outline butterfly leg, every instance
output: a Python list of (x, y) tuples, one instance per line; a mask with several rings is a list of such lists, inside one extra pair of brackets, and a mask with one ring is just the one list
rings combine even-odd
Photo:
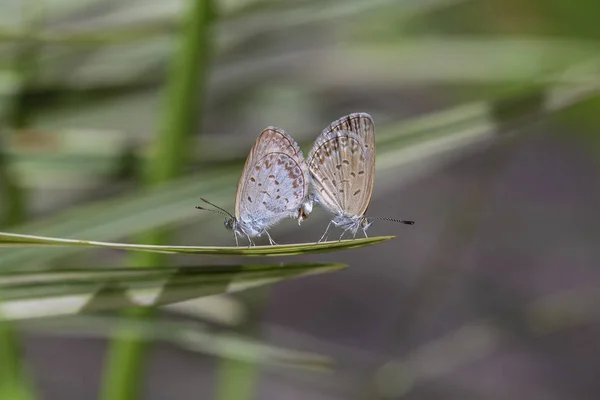
[(350, 231), (353, 235), (353, 237), (354, 239), (356, 235), (356, 231), (353, 231), (352, 228), (348, 228), (344, 230), (340, 236), (339, 241), (341, 241), (343, 237), (346, 233)]
[(322, 242), (325, 237), (326, 239), (326, 235), (328, 232), (332, 223), (332, 221), (330, 221), (324, 233), (317, 243), (321, 243)]
[(367, 237), (368, 239), (368, 236), (366, 232), (366, 229), (363, 229), (363, 233), (366, 239)]
[(252, 240), (249, 235), (246, 235), (249, 242), (248, 248), (252, 247), (250, 246), (255, 246), (254, 242)]
[(236, 244), (236, 247), (239, 247), (238, 236), (236, 232), (234, 230), (234, 236)]
[(271, 245), (277, 245), (277, 244), (272, 238), (268, 232), (268, 231), (264, 230), (266, 231), (264, 231), (268, 237), (269, 241)]

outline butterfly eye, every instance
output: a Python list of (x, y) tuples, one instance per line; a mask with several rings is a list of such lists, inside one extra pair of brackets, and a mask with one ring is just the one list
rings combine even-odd
[(225, 218), (224, 224), (227, 229), (233, 229), (233, 226), (234, 222), (233, 218), (227, 218), (226, 220)]

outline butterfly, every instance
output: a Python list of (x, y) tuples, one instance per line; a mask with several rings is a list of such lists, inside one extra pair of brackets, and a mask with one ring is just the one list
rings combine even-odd
[(235, 215), (213, 204), (202, 198), (204, 202), (218, 209), (218, 211), (199, 206), (195, 208), (226, 214), (225, 227), (234, 232), (235, 239), (238, 246), (238, 236), (246, 236), (251, 246), (255, 244), (251, 239), (266, 234), (271, 245), (276, 244), (267, 231), (275, 224), (288, 217), (298, 218), (298, 223), (307, 218), (312, 210), (312, 202), (308, 202), (309, 184), (309, 177), (304, 158), (301, 150), (293, 138), (280, 128), (269, 126), (263, 130), (255, 142), (246, 160), (237, 188), (235, 207)]
[[(318, 203), (334, 215), (319, 242), (324, 239), (332, 224), (344, 230), (339, 240), (349, 231), (354, 238), (360, 228), (367, 238), (366, 230), (371, 226), (373, 220), (365, 216), (371, 200), (374, 185), (375, 167), (375, 129), (372, 117), (366, 113), (352, 113), (335, 121), (322, 131), (315, 141), (306, 160), (311, 182), (311, 192), (307, 198), (305, 208), (312, 209), (312, 203)], [(376, 218), (413, 225), (414, 221), (399, 220), (390, 218)]]

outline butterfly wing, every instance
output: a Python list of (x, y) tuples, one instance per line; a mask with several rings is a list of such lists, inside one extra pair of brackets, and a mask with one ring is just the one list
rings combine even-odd
[(308, 193), (309, 179), (303, 155), (297, 143), (284, 130), (274, 127), (266, 127), (259, 136), (254, 144), (246, 161), (238, 186), (235, 211), (237, 220), (249, 222), (254, 226), (264, 229), (286, 217), (296, 216), (300, 205)]
[(340, 215), (354, 215), (359, 216), (363, 215), (370, 201), (370, 192), (372, 185), (368, 178), (371, 162), (371, 156), (363, 142), (362, 138), (355, 133), (350, 131), (333, 130), (325, 129), (315, 142), (307, 158), (308, 167), (314, 192), (319, 202), (332, 213)]
[[(357, 198), (353, 200), (354, 207), (352, 207), (353, 215), (364, 215), (368, 208), (373, 191), (375, 170), (375, 131), (374, 122), (371, 116), (367, 113), (352, 113), (338, 119), (330, 124), (323, 132), (335, 132), (339, 131), (348, 132), (353, 132), (361, 138), (366, 154), (366, 159), (371, 160), (359, 170), (364, 170), (364, 174), (362, 174), (355, 185), (362, 191), (356, 196), (360, 196), (360, 208), (356, 203)], [(356, 168), (361, 167), (356, 164)]]
[(338, 119), (330, 124), (323, 132), (338, 131), (347, 131), (356, 133), (363, 141), (365, 149), (371, 156), (374, 166), (375, 154), (375, 147), (374, 124), (372, 117), (367, 113), (352, 113)]

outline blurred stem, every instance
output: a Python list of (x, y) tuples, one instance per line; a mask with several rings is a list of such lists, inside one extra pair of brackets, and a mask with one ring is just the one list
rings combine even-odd
[(243, 400), (256, 398), (256, 393), (255, 389), (259, 376), (259, 365), (253, 363), (232, 359), (221, 359), (219, 364), (218, 371), (217, 391), (216, 400)]
[[(105, 399), (134, 399), (138, 397), (141, 381), (143, 375), (144, 355), (146, 348), (145, 343), (134, 329), (120, 328), (111, 345), (104, 373), (104, 382), (103, 391), (100, 398)], [(152, 316), (153, 310), (149, 308), (135, 308), (124, 311), (124, 315), (130, 318), (133, 322)]]
[(7, 227), (18, 224), (24, 221), (26, 215), (25, 198), (23, 188), (19, 185), (18, 181), (10, 167), (10, 163), (6, 153), (7, 151), (1, 136), (0, 138), (0, 193), (2, 193), (2, 201), (4, 204), (0, 221), (0, 226)]
[[(217, 375), (216, 400), (247, 400), (255, 398), (257, 394), (255, 390), (260, 376), (260, 364), (224, 358), (221, 359), (218, 368)], [(247, 314), (244, 322), (239, 330), (244, 334), (254, 338), (259, 334), (261, 315), (264, 307), (263, 307), (268, 298), (269, 288), (261, 288), (241, 294), (240, 297), (246, 298)]]
[[(12, 323), (0, 319), (0, 399), (28, 400), (36, 397), (34, 388), (25, 364), (18, 335)], [(8, 113), (5, 117), (10, 127), (14, 128), (25, 128), (30, 122), (32, 110), (23, 100), (29, 84), (34, 78), (37, 64), (38, 47), (26, 41), (18, 47), (13, 68), (20, 76), (22, 84), (19, 91), (12, 100)], [(26, 217), (26, 209), (24, 192), (10, 168), (10, 162), (6, 155), (6, 148), (4, 138), (0, 137), (0, 189), (4, 196), (4, 214), (0, 222), (0, 226), (4, 227), (13, 225), (23, 222)], [(23, 29), (34, 32), (42, 18), (42, 10), (38, 2), (34, 0), (29, 0), (23, 3)], [(6, 135), (6, 130), (1, 133)]]
[[(6, 117), (9, 126), (13, 129), (23, 129), (30, 125), (33, 110), (26, 101), (27, 93), (37, 73), (36, 69), (39, 49), (39, 44), (25, 39), (20, 42), (15, 54), (13, 69), (19, 75), (21, 83), (19, 90), (14, 96)], [(0, 188), (5, 195), (4, 201), (5, 205), (4, 214), (2, 220), (2, 226), (12, 226), (23, 222), (26, 218), (26, 200), (24, 190), (19, 184), (15, 176), (10, 170), (10, 163), (5, 153), (7, 148), (0, 142)], [(25, 32), (35, 32), (43, 17), (43, 10), (37, 0), (29, 0), (23, 3), (23, 12), (24, 18), (23, 27)]]
[(12, 324), (7, 321), (0, 320), (0, 399), (23, 400), (35, 399), (34, 391), (31, 383), (21, 362), (21, 351), (19, 341), (16, 333)]
[[(200, 124), (198, 111), (202, 109), (202, 98), (204, 94), (205, 78), (209, 64), (210, 26), (212, 18), (212, 0), (189, 0), (190, 9), (183, 13), (185, 17), (180, 40), (180, 46), (172, 64), (169, 76), (162, 124), (156, 138), (151, 156), (145, 170), (145, 181), (148, 186), (159, 185), (181, 174), (190, 155), (192, 139), (196, 124)], [(106, 361), (102, 398), (108, 400), (129, 400), (138, 398), (143, 373), (145, 342), (132, 331), (121, 330), (114, 339)], [(144, 253), (133, 254), (131, 265), (157, 267), (164, 261), (161, 254)], [(167, 233), (162, 230), (155, 230), (140, 238), (141, 243), (164, 243), (167, 239)], [(137, 318), (146, 318), (152, 314), (152, 310), (138, 310), (129, 310), (128, 315)]]

